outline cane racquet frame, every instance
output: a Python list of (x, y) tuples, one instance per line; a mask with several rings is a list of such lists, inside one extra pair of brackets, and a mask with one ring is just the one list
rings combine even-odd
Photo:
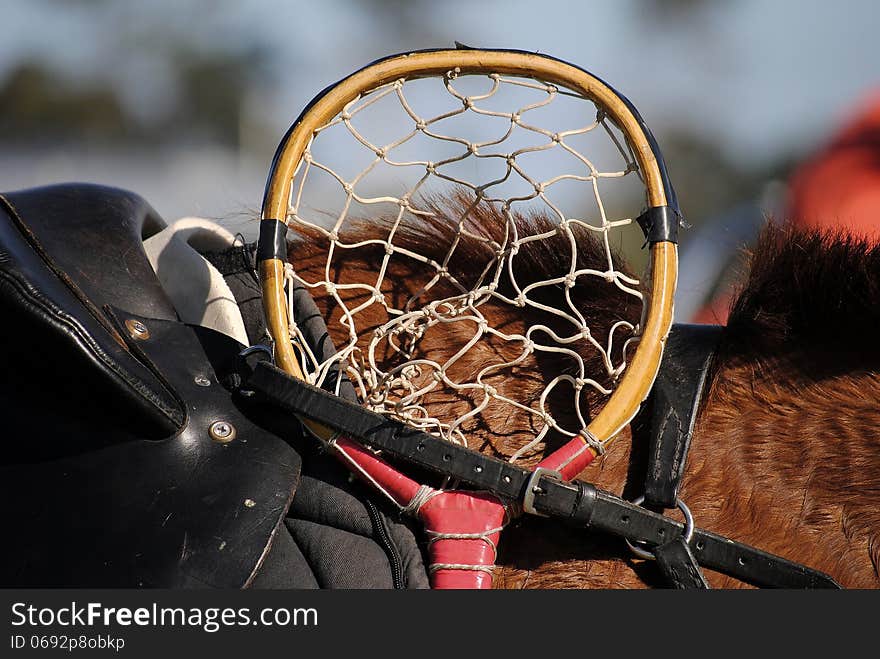
[[(494, 73), (531, 78), (561, 86), (585, 97), (603, 109), (627, 139), (635, 157), (646, 189), (648, 209), (640, 219), (650, 247), (649, 283), (646, 298), (647, 307), (639, 343), (621, 379), (605, 405), (580, 434), (541, 462), (535, 472), (555, 473), (565, 480), (573, 478), (630, 422), (649, 393), (658, 371), (664, 345), (672, 322), (677, 270), (677, 249), (675, 238), (679, 215), (677, 202), (655, 139), (631, 103), (603, 81), (579, 67), (551, 57), (521, 51), (463, 49), (427, 50), (390, 56), (369, 65), (327, 88), (309, 104), (282, 140), (274, 158), (263, 201), (258, 262), (267, 328), (274, 342), (275, 363), (293, 378), (304, 379), (303, 369), (291, 340), (285, 287), (286, 227), (292, 183), (315, 131), (341, 112), (349, 102), (377, 87), (394, 81), (444, 75), (451, 70), (460, 75)], [(371, 464), (378, 459), (372, 453), (356, 450), (352, 441), (345, 459), (363, 473), (362, 460)], [(317, 438), (336, 444), (338, 433), (314, 421), (303, 421)], [(411, 487), (397, 498), (402, 507), (412, 495)]]

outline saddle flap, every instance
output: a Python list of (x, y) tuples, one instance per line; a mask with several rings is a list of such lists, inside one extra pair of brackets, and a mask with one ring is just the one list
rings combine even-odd
[[(289, 444), (251, 420), (255, 414), (246, 398), (222, 387), (224, 366), (238, 353), (239, 345), (223, 334), (177, 322), (146, 318), (112, 309), (119, 321), (137, 320), (150, 334), (132, 346), (145, 362), (162, 374), (185, 402), (188, 417), (180, 431), (162, 440), (112, 443), (90, 452), (32, 464), (19, 464), (0, 468), (0, 492), (7, 503), (7, 525), (16, 531), (5, 537), (3, 555), (13, 559), (0, 562), (0, 581), (8, 586), (139, 587), (244, 587), (251, 583), (278, 532), (299, 480), (301, 459)], [(38, 442), (43, 437), (40, 428), (34, 428), (31, 439)], [(94, 434), (107, 434), (107, 428), (95, 427)]]
[[(133, 436), (155, 438), (166, 436), (180, 427), (186, 415), (175, 393), (131, 353), (117, 329), (113, 327), (102, 308), (114, 304), (168, 320), (177, 319), (142, 249), (141, 234), (163, 223), (147, 204), (135, 194), (99, 186), (71, 184), (21, 191), (0, 196), (0, 305), (5, 321), (0, 331), (6, 349), (0, 356), (0, 367), (12, 375), (0, 387), (11, 427), (25, 435), (36, 424), (46, 431), (44, 442), (16, 442), (12, 451), (5, 454), (3, 462), (34, 461), (96, 448), (95, 438), (87, 432), (96, 423), (117, 427), (119, 441)], [(134, 436), (125, 429), (130, 426), (138, 429)]]

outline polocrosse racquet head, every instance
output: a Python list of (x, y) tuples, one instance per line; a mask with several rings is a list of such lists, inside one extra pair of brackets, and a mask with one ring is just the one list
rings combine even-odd
[[(319, 94), (296, 120), (275, 155), (263, 203), (259, 260), (265, 311), (278, 365), (290, 374), (323, 386), (342, 369), (366, 407), (463, 444), (475, 430), (503, 433), (507, 426), (528, 427), (529, 439), (503, 455), (509, 459), (539, 459), (547, 441), (579, 438), (597, 453), (632, 419), (651, 388), (671, 322), (677, 265), (675, 238), (679, 214), (657, 143), (631, 103), (591, 73), (554, 58), (520, 51), (458, 49), (413, 52), (385, 58), (360, 70)], [(317, 298), (337, 351), (329, 360), (310, 348), (291, 308), (294, 283)], [(625, 245), (645, 246), (642, 277), (626, 271), (616, 254)], [(301, 245), (287, 264), (286, 228), (300, 234)], [(313, 432), (329, 434), (313, 423)]]

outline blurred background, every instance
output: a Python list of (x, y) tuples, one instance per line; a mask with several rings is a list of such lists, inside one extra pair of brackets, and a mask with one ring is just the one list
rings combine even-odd
[[(861, 148), (868, 138), (846, 132), (879, 102), (880, 68), (873, 46), (880, 24), (880, 9), (874, 0), (775, 2), (764, 0), (618, 0), (611, 2), (540, 0), (324, 0), (316, 2), (253, 0), (154, 0), (145, 3), (102, 0), (15, 0), (4, 2), (0, 34), (0, 190), (77, 180), (120, 186), (142, 194), (168, 222), (188, 214), (209, 217), (237, 230), (251, 233), (274, 150), (293, 119), (318, 91), (375, 58), (410, 49), (452, 46), (454, 40), (476, 47), (505, 47), (548, 53), (587, 68), (630, 98), (651, 127), (665, 155), (690, 230), (681, 237), (682, 266), (676, 320), (724, 320), (723, 289), (737, 274), (743, 248), (753, 239), (766, 213), (780, 215), (798, 207), (790, 197), (795, 178), (803, 191), (816, 189), (807, 174), (843, 132)], [(874, 167), (880, 169), (880, 129), (873, 125)]]

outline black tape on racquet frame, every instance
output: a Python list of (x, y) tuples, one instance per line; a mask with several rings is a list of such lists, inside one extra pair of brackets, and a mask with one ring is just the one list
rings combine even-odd
[(670, 206), (651, 207), (636, 219), (642, 229), (648, 243), (665, 242), (677, 243), (679, 225), (681, 221), (681, 215), (676, 209)]
[(286, 234), (288, 230), (286, 223), (273, 219), (267, 219), (260, 222), (260, 230), (256, 256), (258, 262), (270, 259), (278, 259), (283, 261), (287, 261), (287, 249)]

